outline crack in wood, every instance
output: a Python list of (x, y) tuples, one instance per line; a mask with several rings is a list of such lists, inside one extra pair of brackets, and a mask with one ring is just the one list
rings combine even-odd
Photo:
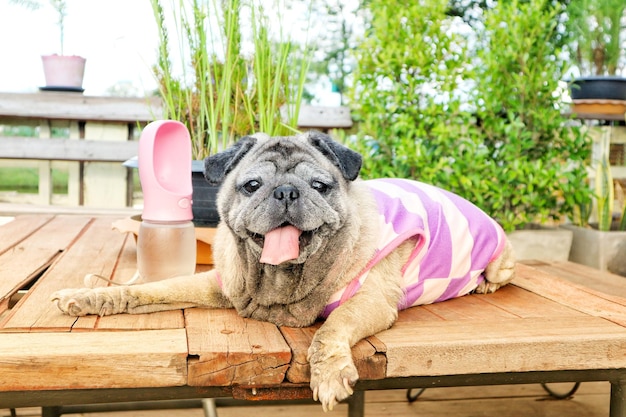
[(7, 310), (13, 309), (23, 298), (27, 296), (29, 291), (36, 283), (50, 268), (55, 261), (63, 252), (63, 250), (59, 250), (53, 255), (37, 269), (32, 272), (27, 278), (22, 281), (12, 289), (4, 296), (0, 298), (0, 312), (3, 311), (3, 306), (5, 306)]

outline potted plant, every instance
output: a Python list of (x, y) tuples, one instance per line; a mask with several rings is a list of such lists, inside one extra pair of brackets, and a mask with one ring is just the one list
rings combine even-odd
[(573, 41), (570, 45), (570, 53), (573, 57), (579, 72), (579, 77), (574, 79), (571, 84), (571, 94), (574, 106), (574, 112), (594, 112), (593, 104), (603, 106), (594, 111), (623, 114), (626, 109), (625, 103), (599, 102), (593, 100), (611, 100), (626, 101), (626, 78), (619, 76), (624, 68), (626, 54), (623, 45), (626, 40), (626, 33), (624, 23), (626, 16), (626, 3), (622, 0), (572, 0), (568, 6), (568, 16), (567, 27), (572, 35)]
[[(583, 264), (603, 270), (626, 276), (626, 204), (621, 186), (613, 181), (609, 162), (610, 128), (604, 127), (600, 143), (599, 158), (596, 162), (594, 196), (593, 204), (583, 205), (573, 218), (573, 223), (562, 226), (573, 232), (573, 241), (570, 256), (571, 261)], [(615, 187), (619, 187), (621, 196), (616, 200)]]
[[(203, 177), (204, 166), (202, 159), (228, 146), (242, 136), (259, 131), (272, 135), (284, 135), (296, 131), (298, 117), (309, 60), (303, 50), (290, 40), (273, 41), (270, 37), (269, 21), (260, 7), (249, 5), (253, 52), (246, 55), (242, 49), (241, 12), (244, 3), (240, 0), (197, 0), (181, 1), (171, 10), (175, 24), (175, 32), (169, 32), (161, 0), (151, 0), (159, 35), (159, 51), (158, 62), (153, 68), (163, 103), (162, 118), (178, 120), (188, 128), (192, 140), (193, 164), (193, 202), (194, 224), (214, 226), (218, 220), (215, 197), (218, 187), (211, 187)], [(181, 69), (173, 65), (170, 49), (173, 45), (180, 53)]]
[[(64, 55), (64, 51), (65, 19), (67, 15), (67, 5), (66, 0), (49, 0), (47, 3), (52, 7), (56, 14), (57, 18), (57, 24), (59, 31), (59, 45), (60, 49), (58, 54), (42, 55), (42, 60), (46, 85), (42, 90), (63, 91), (83, 91), (82, 86), (86, 60), (82, 57), (74, 55)], [(34, 10), (43, 7), (43, 3), (36, 0), (10, 0), (14, 3), (19, 4)]]
[[(578, 126), (569, 126), (560, 109), (563, 105), (557, 93), (566, 63), (561, 57), (557, 32), (559, 7), (543, 0), (500, 2), (492, 9), (485, 12), (485, 20), (476, 28), (471, 40), (451, 30), (452, 23), (444, 2), (426, 1), (415, 7), (404, 7), (401, 0), (370, 1), (370, 11), (374, 16), (372, 27), (357, 50), (358, 68), (352, 93), (353, 113), (359, 122), (356, 144), (366, 156), (363, 171), (365, 177), (390, 176), (407, 177), (434, 184), (454, 192), (473, 202), (497, 220), (508, 234), (526, 233), (537, 224), (541, 225), (541, 236), (532, 241), (533, 247), (542, 247), (549, 235), (557, 234), (556, 244), (548, 244), (541, 257), (552, 256), (567, 260), (570, 246), (565, 246), (560, 254), (550, 255), (553, 249), (571, 240), (571, 232), (552, 227), (564, 221), (578, 205), (590, 199), (585, 166), (590, 154), (590, 143)], [(515, 247), (521, 258), (537, 255), (523, 255), (521, 248)], [(393, 22), (384, 19), (393, 15)]]

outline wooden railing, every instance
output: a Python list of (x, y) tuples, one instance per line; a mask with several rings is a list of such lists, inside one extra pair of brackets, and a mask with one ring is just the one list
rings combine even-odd
[[(0, 137), (0, 158), (19, 159), (26, 165), (39, 167), (39, 182), (38, 203), (47, 205), (53, 203), (52, 180), (53, 161), (69, 161), (65, 164), (69, 175), (67, 200), (63, 203), (72, 206), (84, 206), (108, 208), (126, 207), (132, 204), (133, 172), (120, 163), (137, 152), (137, 132), (148, 122), (155, 119), (161, 113), (159, 101), (154, 99), (118, 98), (110, 97), (91, 97), (76, 93), (41, 92), (30, 94), (0, 94), (0, 125), (34, 127), (39, 139), (11, 137)], [(52, 129), (62, 129), (68, 132), (66, 139), (52, 139)]]
[[(149, 122), (158, 119), (162, 113), (159, 100), (155, 98), (130, 98), (85, 96), (78, 93), (40, 92), (27, 94), (11, 93), (0, 93), (0, 126), (27, 126), (35, 128), (39, 138), (28, 138), (0, 135), (0, 162), (8, 160), (20, 160), (19, 164), (37, 166), (39, 171), (39, 189), (37, 203), (47, 205), (53, 204), (52, 179), (52, 169), (56, 161), (65, 161), (69, 175), (66, 205), (105, 208), (129, 207), (133, 204), (134, 171), (125, 167), (120, 163), (137, 155), (139, 131)], [(352, 125), (349, 110), (343, 106), (338, 108), (302, 106), (299, 122), (301, 129), (310, 128), (324, 130), (335, 128), (347, 128)], [(52, 138), (52, 131), (57, 127), (69, 132), (67, 138)]]

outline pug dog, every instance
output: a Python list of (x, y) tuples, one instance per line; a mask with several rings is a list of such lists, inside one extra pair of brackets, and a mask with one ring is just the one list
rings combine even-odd
[(362, 160), (361, 155), (318, 131), (291, 137), (271, 137), (261, 134), (244, 137), (231, 147), (206, 159), (205, 176), (210, 183), (221, 184), (217, 206), (221, 217), (213, 245), (215, 269), (204, 273), (131, 286), (61, 290), (51, 296), (63, 313), (74, 316), (93, 314), (143, 313), (193, 307), (216, 308), (235, 308), (241, 316), (271, 322), (278, 326), (308, 326), (320, 318), (325, 321), (314, 336), (308, 354), (311, 372), (310, 384), (314, 397), (327, 410), (351, 395), (358, 376), (351, 354), (351, 347), (360, 340), (390, 327), (397, 318), (398, 310), (417, 305), (437, 302), (471, 293), (491, 293), (513, 279), (515, 262), (512, 248), (503, 231), (496, 222), (471, 203), (453, 194), (433, 186), (405, 179), (362, 180), (358, 178)]

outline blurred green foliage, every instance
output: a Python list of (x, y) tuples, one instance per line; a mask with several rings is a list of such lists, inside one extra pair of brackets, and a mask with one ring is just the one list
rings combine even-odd
[(492, 216), (508, 231), (521, 228), (530, 223), (547, 223), (571, 217), (576, 207), (589, 202), (592, 193), (587, 185), (585, 165), (590, 159), (590, 142), (578, 126), (572, 126), (561, 113), (563, 106), (559, 82), (563, 77), (567, 63), (561, 50), (564, 40), (558, 26), (564, 5), (544, 0), (498, 2), (497, 6), (484, 12), (480, 31), (458, 31), (459, 21), (449, 17), (446, 0), (423, 0), (409, 5), (399, 0), (371, 0), (367, 3), (372, 22), (356, 52), (358, 64), (351, 94), (352, 109), (359, 124), (355, 146), (366, 156), (362, 173), (365, 178), (387, 176), (412, 178), (448, 189), (472, 201)]

